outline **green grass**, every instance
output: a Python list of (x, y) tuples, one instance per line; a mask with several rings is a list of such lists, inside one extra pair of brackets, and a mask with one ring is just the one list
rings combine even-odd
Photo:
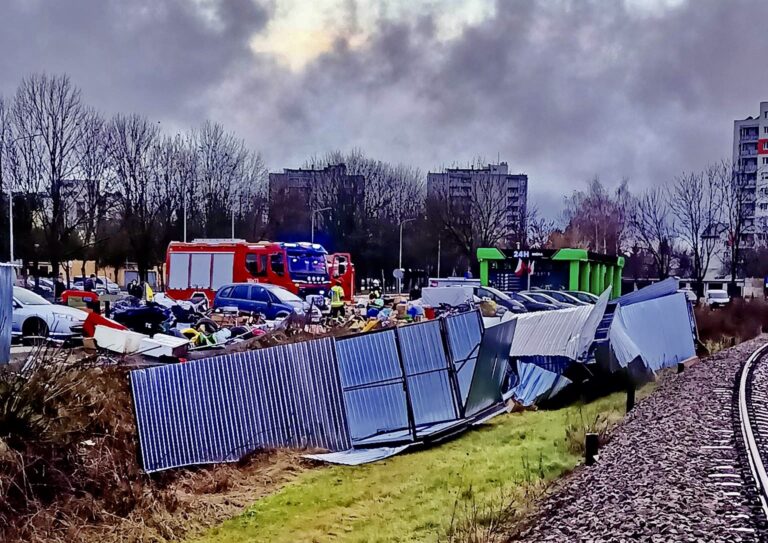
[[(385, 461), (357, 467), (332, 466), (306, 472), (274, 494), (259, 501), (242, 514), (209, 531), (198, 542), (246, 543), (255, 542), (383, 542), (436, 541), (446, 536), (457, 501), (472, 495), (473, 502), (481, 506), (519, 491), (526, 481), (551, 480), (574, 468), (582, 459), (565, 437), (568, 425), (590, 424), (600, 412), (613, 424), (623, 416), (626, 396), (622, 393), (616, 393), (588, 404), (549, 411), (526, 412), (499, 416), (482, 427), (467, 432), (453, 440), (431, 448), (397, 456)], [(650, 386), (637, 395), (646, 395)]]

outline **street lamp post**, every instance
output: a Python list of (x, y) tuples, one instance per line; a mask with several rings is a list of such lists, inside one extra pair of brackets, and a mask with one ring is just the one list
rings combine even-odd
[(323, 207), (325, 208), (321, 208), (313, 210), (311, 214), (311, 242), (314, 243), (315, 222), (315, 218), (316, 214), (332, 209), (331, 207)]
[[(408, 222), (415, 221), (415, 218), (403, 219), (405, 220), (400, 221), (399, 226), (399, 252), (398, 269), (402, 270), (402, 259), (403, 237), (403, 228), (404, 224)], [(401, 294), (401, 288), (402, 280), (399, 276), (397, 279), (397, 288), (398, 294)]]

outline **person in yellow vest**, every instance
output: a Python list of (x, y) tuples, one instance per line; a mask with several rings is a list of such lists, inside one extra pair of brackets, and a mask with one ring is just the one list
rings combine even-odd
[(344, 295), (345, 295), (344, 290), (341, 286), (337, 284), (332, 287), (330, 291), (331, 293), (331, 317), (334, 318), (338, 316), (345, 316)]

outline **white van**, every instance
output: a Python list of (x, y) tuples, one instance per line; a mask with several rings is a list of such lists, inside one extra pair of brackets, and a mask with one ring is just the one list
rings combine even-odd
[(713, 308), (718, 307), (722, 307), (728, 304), (731, 300), (728, 294), (725, 290), (715, 289), (709, 289), (706, 294), (705, 299), (706, 304)]

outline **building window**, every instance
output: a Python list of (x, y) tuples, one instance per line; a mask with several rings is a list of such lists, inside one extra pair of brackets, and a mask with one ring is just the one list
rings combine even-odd
[(763, 129), (764, 134), (768, 134), (768, 126), (764, 126), (764, 131)]
[(763, 165), (768, 165), (768, 157), (763, 157), (762, 160)]

